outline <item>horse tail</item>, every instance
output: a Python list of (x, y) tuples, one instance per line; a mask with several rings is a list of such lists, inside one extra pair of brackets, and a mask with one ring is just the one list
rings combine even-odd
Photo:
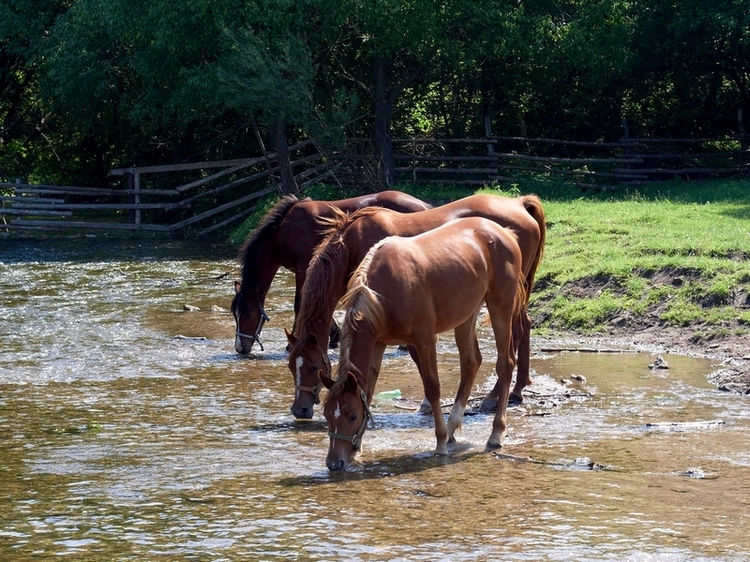
[[(523, 330), (523, 320), (527, 313), (527, 306), (530, 288), (526, 277), (521, 270), (517, 282), (516, 293), (513, 304), (512, 322), (513, 328), (512, 333), (522, 334)], [(518, 342), (514, 342), (513, 349), (517, 349)]]
[(533, 287), (536, 272), (542, 260), (543, 255), (546, 243), (546, 220), (545, 215), (541, 201), (537, 195), (527, 195), (520, 198), (522, 203), (527, 212), (534, 218), (538, 225), (540, 233), (540, 240), (531, 266), (525, 280), (525, 297), (527, 300)]

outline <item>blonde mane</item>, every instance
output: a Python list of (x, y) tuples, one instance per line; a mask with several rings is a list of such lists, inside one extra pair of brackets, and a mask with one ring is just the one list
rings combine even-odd
[(349, 352), (354, 333), (361, 329), (361, 323), (365, 323), (372, 331), (377, 332), (383, 325), (385, 321), (384, 311), (379, 301), (379, 295), (368, 286), (368, 272), (375, 253), (389, 238), (385, 238), (372, 247), (350, 278), (347, 291), (342, 300), (346, 312), (342, 327), (339, 362), (336, 371), (336, 382), (329, 392), (326, 401), (336, 398), (341, 392), (348, 372), (354, 373), (362, 388), (367, 388), (368, 382), (365, 375), (350, 362)]

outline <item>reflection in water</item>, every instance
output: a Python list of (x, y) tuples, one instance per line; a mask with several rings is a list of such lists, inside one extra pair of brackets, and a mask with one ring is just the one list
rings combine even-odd
[[(266, 307), (272, 319), (264, 331), (268, 351), (246, 359), (233, 353), (233, 320), (227, 312), (211, 311), (211, 304), (228, 309), (237, 268), (232, 255), (184, 242), (161, 251), (118, 243), (5, 242), (0, 251), (0, 498), (0, 560), (33, 560), (65, 555), (87, 560), (261, 560), (744, 560), (750, 556), (750, 540), (744, 531), (749, 519), (750, 416), (745, 399), (716, 391), (705, 379), (712, 368), (709, 361), (669, 356), (669, 371), (648, 371), (651, 356), (639, 354), (546, 354), (533, 358), (536, 384), (525, 405), (509, 409), (509, 438), (500, 456), (483, 452), (492, 419), (484, 415), (467, 416), (452, 457), (435, 458), (432, 421), (384, 400), (374, 404), (375, 422), (365, 435), (365, 449), (351, 473), (329, 475), (323, 464), (328, 441), (320, 411), (311, 422), (296, 422), (289, 412), (292, 379), (286, 367), (284, 327), (291, 326), (293, 286), (291, 275), (281, 271)], [(421, 400), (421, 385), (407, 355), (389, 348), (377, 390), (399, 389), (409, 405)], [(439, 342), (444, 396), (451, 397), (458, 380), (458, 357), (448, 337)], [(541, 396), (573, 373), (586, 376), (577, 401)], [(485, 357), (478, 394), (493, 383), (490, 334), (483, 327), (481, 345)], [(714, 421), (718, 423), (695, 427), (681, 422)], [(201, 307), (199, 312), (183, 312), (184, 303)]]

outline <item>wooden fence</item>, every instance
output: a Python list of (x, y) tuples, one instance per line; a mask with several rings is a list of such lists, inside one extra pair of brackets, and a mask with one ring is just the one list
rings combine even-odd
[[(269, 153), (263, 156), (243, 159), (171, 165), (122, 168), (110, 171), (111, 181), (122, 185), (106, 188), (26, 184), (19, 181), (12, 183), (0, 183), (0, 231), (70, 231), (81, 230), (180, 232), (202, 236), (251, 214), (261, 197), (278, 189), (273, 180), (278, 177), (275, 167), (275, 153)], [(300, 187), (323, 180), (329, 172), (326, 162), (310, 140), (289, 147), (295, 177)], [(144, 175), (169, 174), (182, 180), (190, 176), (198, 176), (176, 187), (160, 188), (149, 184), (168, 183), (162, 176), (159, 181), (144, 182)]]
[[(278, 189), (275, 153), (245, 159), (158, 166), (122, 168), (111, 171), (112, 188), (0, 183), (0, 232), (23, 231), (68, 231), (82, 229), (117, 231), (148, 231), (205, 235), (249, 215), (263, 196)], [(570, 141), (513, 137), (490, 137), (481, 139), (395, 139), (396, 183), (480, 185), (498, 182), (514, 182), (530, 177), (559, 177), (584, 189), (608, 189), (662, 179), (723, 177), (750, 174), (750, 153), (747, 149), (748, 138), (712, 139), (629, 139), (611, 143)], [(367, 161), (368, 153), (357, 153), (325, 159), (310, 140), (289, 147), (294, 174), (299, 188), (322, 181), (352, 184), (365, 189), (381, 189), (378, 174), (373, 172), (379, 164)], [(179, 186), (174, 187), (158, 174), (169, 174)]]
[(443, 183), (457, 185), (479, 185), (500, 182), (516, 182), (523, 178), (556, 176), (585, 189), (611, 189), (621, 185), (629, 185), (678, 177), (688, 179), (750, 174), (750, 153), (746, 150), (748, 138), (714, 139), (629, 139), (611, 143), (570, 141), (552, 139), (511, 137), (492, 137), (481, 139), (394, 139), (396, 183)]

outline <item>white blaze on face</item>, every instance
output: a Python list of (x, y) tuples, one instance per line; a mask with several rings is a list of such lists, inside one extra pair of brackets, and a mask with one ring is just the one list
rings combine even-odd
[(338, 419), (339, 418), (341, 414), (340, 407), (339, 403), (337, 402), (335, 411), (334, 412), (334, 419)]
[(236, 351), (241, 352), (242, 348), (242, 343), (241, 339), (239, 335), (240, 330), (239, 319), (239, 315), (235, 316), (236, 325), (236, 329), (235, 348)]
[[(301, 386), (301, 368), (303, 364), (303, 358), (302, 356), (298, 356), (295, 362), (296, 370), (296, 383), (298, 387)], [(297, 395), (299, 394), (299, 390), (297, 390)]]

